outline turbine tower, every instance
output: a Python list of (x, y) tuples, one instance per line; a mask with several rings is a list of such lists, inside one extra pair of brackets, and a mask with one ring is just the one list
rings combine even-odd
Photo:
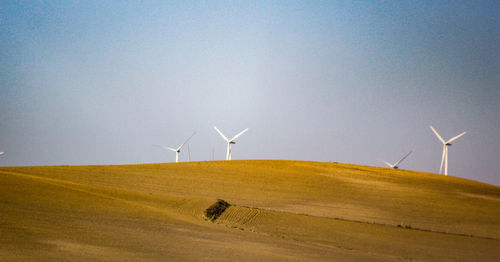
[(439, 173), (443, 172), (442, 171), (443, 163), (444, 161), (445, 165), (444, 173), (447, 177), (448, 173), (448, 147), (452, 145), (451, 143), (460, 137), (466, 134), (466, 132), (464, 132), (452, 138), (447, 141), (444, 140), (432, 126), (430, 126), (430, 127), (437, 137), (443, 144), (443, 147), (442, 158)]
[(380, 160), (383, 162), (391, 168), (396, 169), (398, 169), (398, 165), (407, 157), (413, 152), (411, 150), (409, 153), (395, 163), (393, 164), (391, 164), (383, 160)]
[(194, 132), (186, 141), (177, 148), (173, 148), (164, 146), (159, 146), (161, 147), (167, 150), (168, 150), (172, 151), (176, 153), (176, 163), (178, 162), (179, 158), (179, 154), (182, 147), (194, 136), (196, 132)]
[(235, 144), (235, 139), (239, 137), (249, 129), (250, 128), (247, 128), (236, 135), (231, 139), (228, 139), (215, 125), (214, 127), (215, 129), (227, 143), (227, 149), (226, 160), (231, 160), (231, 145), (234, 144)]

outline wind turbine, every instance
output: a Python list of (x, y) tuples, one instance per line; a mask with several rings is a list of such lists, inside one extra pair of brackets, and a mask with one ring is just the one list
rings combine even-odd
[(176, 153), (176, 163), (178, 162), (179, 158), (179, 154), (182, 147), (194, 136), (196, 132), (194, 132), (186, 141), (177, 148), (173, 148), (164, 146), (159, 146), (161, 147), (167, 150), (168, 150), (172, 151)]
[(380, 160), (383, 162), (391, 168), (396, 169), (398, 169), (398, 165), (407, 157), (413, 152), (411, 150), (409, 153), (395, 163), (393, 164), (391, 164), (383, 160)]
[(439, 173), (441, 173), (442, 172), (443, 162), (445, 162), (445, 166), (444, 173), (447, 177), (448, 173), (448, 147), (452, 145), (451, 143), (460, 137), (466, 134), (466, 132), (464, 132), (452, 138), (447, 141), (444, 140), (432, 126), (430, 126), (430, 127), (437, 137), (443, 144), (442, 160), (441, 161), (440, 169)]
[(249, 129), (250, 128), (247, 128), (236, 135), (231, 139), (228, 139), (215, 125), (214, 127), (215, 129), (227, 143), (227, 149), (226, 160), (231, 160), (231, 145), (234, 144), (235, 144), (235, 139), (239, 137)]

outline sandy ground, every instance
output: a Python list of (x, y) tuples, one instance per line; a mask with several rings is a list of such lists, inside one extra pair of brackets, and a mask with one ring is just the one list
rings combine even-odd
[[(498, 205), (499, 187), (452, 178), (450, 182), (429, 174), (413, 177), (413, 173), (384, 174), (385, 169), (354, 169), (350, 166), (332, 167), (323, 163), (284, 161), (234, 161), (189, 165), (66, 167), (0, 168), (0, 261), (309, 261), (495, 261), (500, 255), (498, 231), (500, 221), (498, 211), (487, 208)], [(203, 212), (221, 196), (232, 204), (214, 223), (204, 219)], [(445, 200), (452, 205), (449, 211), (422, 212), (441, 205), (433, 204), (424, 205), (422, 201), (432, 199), (437, 192), (448, 199), (460, 195), (457, 200)], [(448, 222), (450, 226), (444, 228), (438, 218), (446, 219), (469, 206), (484, 213), (467, 214)], [(366, 186), (376, 191), (361, 197), (353, 197), (352, 193)], [(383, 204), (369, 204), (385, 197), (397, 200)], [(410, 195), (405, 189), (416, 184), (420, 185)], [(341, 184), (329, 188), (335, 193), (328, 193), (324, 185)], [(423, 212), (420, 217), (405, 218), (414, 213)], [(422, 197), (420, 202), (413, 200), (415, 195)], [(339, 192), (345, 193), (345, 197), (339, 197)]]

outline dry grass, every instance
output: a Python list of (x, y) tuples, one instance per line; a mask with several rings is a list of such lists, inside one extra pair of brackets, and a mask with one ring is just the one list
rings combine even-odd
[[(499, 256), (500, 232), (500, 187), (463, 179), (419, 172), (342, 164), (294, 161), (216, 161), (162, 164), (102, 166), (10, 167), (0, 169), (0, 261), (17, 260), (122, 261), (132, 258), (139, 261), (175, 260), (182, 261), (224, 261), (285, 260), (312, 261), (333, 259), (356, 261), (374, 260), (389, 261), (406, 259), (444, 261), (490, 261)], [(214, 223), (203, 220), (203, 212), (217, 199), (223, 199), (232, 204)]]

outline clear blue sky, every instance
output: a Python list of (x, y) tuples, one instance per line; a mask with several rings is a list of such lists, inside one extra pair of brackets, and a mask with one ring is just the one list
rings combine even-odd
[[(189, 144), (192, 160), (211, 160), (213, 149), (217, 160), (225, 158), (225, 144), (213, 128), (215, 124), (229, 136), (250, 127), (233, 148), (233, 159), (289, 159), (339, 162), (383, 166), (379, 158), (394, 162), (412, 149), (413, 153), (400, 168), (438, 173), (442, 145), (429, 128), (431, 123), (446, 140), (464, 131), (469, 132), (454, 143), (449, 152), (449, 174), (500, 185), (500, 9), (497, 1), (162, 1), (1, 1), (0, 6), (0, 151), (7, 152), (0, 157), (0, 166), (24, 165), (113, 164), (173, 162), (176, 154), (150, 145), (156, 144), (177, 147), (194, 131), (198, 131)], [(187, 160), (187, 148), (179, 155), (182, 161)]]

